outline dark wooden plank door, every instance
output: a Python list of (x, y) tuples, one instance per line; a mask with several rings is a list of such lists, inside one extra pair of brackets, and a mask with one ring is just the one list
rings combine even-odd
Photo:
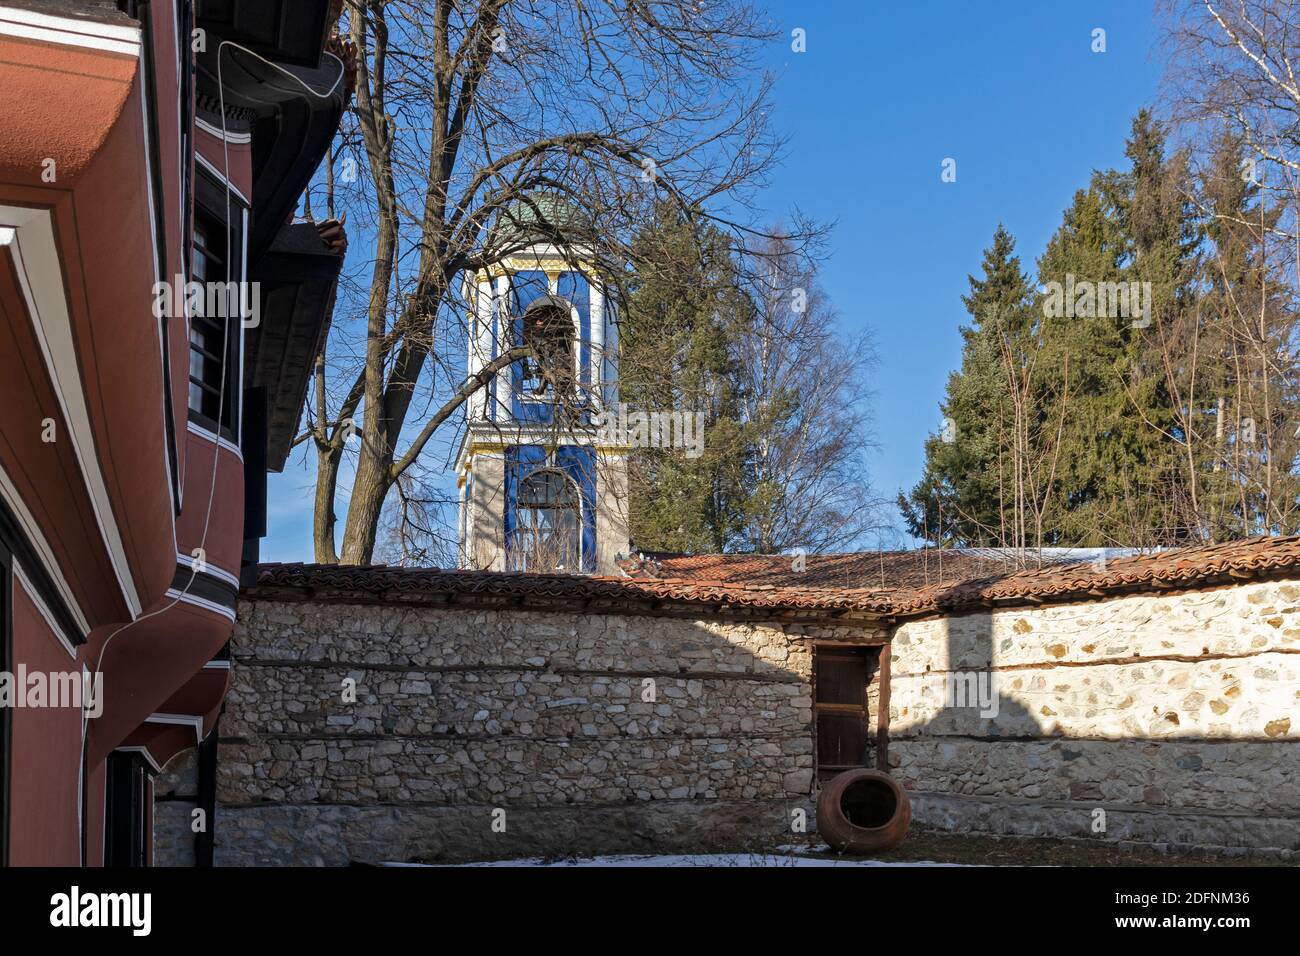
[(817, 740), (817, 768), (820, 775), (830, 775), (846, 769), (867, 766), (868, 744), (868, 714), (866, 692), (870, 674), (868, 648), (836, 648), (816, 651), (816, 687), (815, 716)]

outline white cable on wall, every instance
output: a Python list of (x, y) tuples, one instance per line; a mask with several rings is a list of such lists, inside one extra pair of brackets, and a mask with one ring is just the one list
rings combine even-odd
[[(231, 281), (233, 257), (229, 248), (230, 216), (232, 203), (227, 124), (224, 101), (224, 82), (222, 72), (222, 53), (227, 46), (240, 50), (293, 80), (308, 94), (318, 99), (329, 99), (338, 88), (346, 73), (343, 62), (331, 52), (324, 53), (339, 66), (339, 74), (327, 92), (320, 93), (289, 71), (233, 41), (223, 39), (217, 49), (217, 72), (223, 155), (223, 174), (225, 183), (226, 289)], [(122, 625), (105, 640), (98, 655), (94, 673), (100, 673), (105, 654), (116, 637), (136, 624), (172, 609), (187, 595), (198, 574), (198, 562), (192, 562), (190, 576), (184, 586), (168, 604)], [(206, 555), (206, 541), (210, 526), (219, 458), (219, 444), (214, 444), (207, 505), (199, 547), (199, 552)], [(89, 725), (83, 713), (79, 779), (85, 779), (85, 748)], [(230, 321), (223, 322), (222, 359), (228, 361)], [(223, 371), (219, 388), (218, 415), (224, 406), (226, 377)], [(82, 812), (79, 795), (78, 828), (80, 833)], [(243, 262), (243, 281), (247, 282), (247, 262)], [(242, 314), (243, 295), (241, 290), (240, 301)]]

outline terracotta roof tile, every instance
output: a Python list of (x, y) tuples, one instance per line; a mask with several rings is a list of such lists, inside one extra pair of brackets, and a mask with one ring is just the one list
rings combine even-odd
[(1019, 567), (1007, 552), (993, 549), (926, 549), (922, 550), (804, 555), (802, 570), (795, 570), (793, 555), (724, 554), (698, 555), (651, 555), (642, 559), (628, 559), (619, 563), (625, 574), (635, 579), (656, 578), (678, 578), (697, 582), (761, 584), (782, 587), (808, 587), (918, 589), (933, 584), (952, 583), (1013, 572)]
[(630, 579), (625, 577), (419, 569), (383, 566), (348, 566), (301, 564), (262, 564), (259, 569), (256, 586), (244, 592), (256, 598), (278, 589), (304, 590), (335, 595), (386, 596), (401, 599), (438, 596), (494, 598), (533, 604), (549, 602), (631, 602), (704, 604), (769, 609), (850, 610), (885, 614), (887, 606), (868, 601), (856, 593), (833, 588), (794, 588), (739, 582), (701, 582), (679, 579)]
[(1259, 578), (1300, 577), (1300, 536), (1253, 539), (1107, 560), (1104, 566), (1082, 563), (1009, 571), (1005, 557), (990, 553), (954, 552), (945, 553), (941, 574), (936, 551), (807, 556), (807, 571), (793, 572), (790, 557), (727, 555), (659, 558), (626, 566), (622, 577), (455, 571), (378, 566), (364, 567), (300, 564), (266, 564), (260, 567), (256, 586), (245, 593), (257, 598), (288, 589), (329, 596), (440, 603), (464, 599), (540, 605), (562, 603), (596, 607), (633, 603), (651, 606), (701, 604), (718, 608), (814, 612), (885, 617), (914, 616), (988, 606), (1083, 600), (1144, 591), (1199, 588)]

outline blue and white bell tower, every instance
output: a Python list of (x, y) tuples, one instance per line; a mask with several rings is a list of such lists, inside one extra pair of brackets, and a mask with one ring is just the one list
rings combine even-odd
[(598, 273), (582, 255), (539, 241), (466, 278), (463, 293), (469, 306), (467, 373), (475, 376), (515, 346), (530, 345), (535, 355), (500, 368), (466, 406), (467, 421), (457, 464), (460, 513), (460, 559), (462, 567), (482, 570), (617, 574), (615, 559), (628, 551), (626, 448), (599, 444), (596, 424), (602, 409), (618, 406), (618, 323)]

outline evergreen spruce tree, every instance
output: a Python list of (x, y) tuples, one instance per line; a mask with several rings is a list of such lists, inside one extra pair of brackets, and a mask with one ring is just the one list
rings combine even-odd
[(1115, 543), (1106, 539), (1106, 515), (1133, 448), (1125, 433), (1138, 430), (1131, 420), (1124, 389), (1129, 366), (1129, 323), (1109, 316), (1098, 317), (1095, 290), (1099, 284), (1123, 281), (1124, 238), (1108, 212), (1097, 181), (1077, 194), (1038, 262), (1039, 287), (1045, 290), (1040, 300), (1042, 364), (1045, 376), (1069, 371), (1069, 388), (1043, 389), (1051, 393), (1047, 415), (1062, 422), (1061, 443), (1056, 473), (1061, 491), (1053, 516), (1049, 543), (1060, 545), (1101, 545)]
[(1007, 357), (1018, 354), (1033, 333), (1032, 294), (1018, 257), (1014, 255), (1014, 238), (999, 224), (983, 259), (980, 277), (968, 276), (970, 293), (962, 298), (972, 323), (961, 328), (963, 351), (961, 370), (951, 373), (941, 408), (945, 424), (925, 441), (926, 465), (922, 479), (908, 494), (899, 496), (899, 505), (911, 534), (934, 543), (971, 546), (1003, 545), (1009, 542), (1012, 533), (1008, 525), (1009, 503), (1013, 490), (1012, 464), (1007, 454), (1013, 419), (1007, 373)]
[(737, 402), (730, 369), (732, 342), (746, 324), (748, 304), (739, 292), (727, 239), (712, 226), (702, 226), (663, 204), (633, 244), (636, 267), (621, 324), (621, 398), (631, 409), (704, 412), (705, 430), (702, 456), (686, 458), (679, 449), (634, 448), (629, 463), (629, 520), (632, 543), (641, 550), (680, 552), (720, 552), (726, 550), (741, 523), (745, 496), (745, 435), (737, 420)]

